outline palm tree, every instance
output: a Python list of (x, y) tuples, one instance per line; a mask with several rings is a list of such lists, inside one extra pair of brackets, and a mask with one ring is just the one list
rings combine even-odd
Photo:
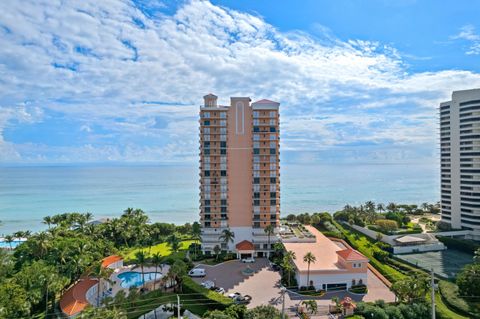
[(101, 262), (96, 262), (88, 272), (89, 275), (92, 275), (98, 279), (97, 296), (97, 307), (99, 307), (100, 303), (100, 292), (101, 290), (103, 295), (103, 287), (104, 289), (103, 281), (107, 281), (111, 284), (110, 276), (112, 275), (113, 271), (113, 269), (101, 266)]
[[(162, 258), (161, 254), (157, 252), (158, 253), (153, 254), (152, 258), (152, 262), (155, 266), (155, 273), (158, 273), (158, 268), (160, 267), (162, 271), (163, 269), (161, 265), (162, 259)], [(155, 279), (153, 283), (153, 290), (155, 290), (156, 279), (156, 275), (155, 274)]]
[(167, 242), (171, 249), (174, 253), (178, 252), (178, 251), (180, 247), (180, 241), (178, 237), (174, 234), (172, 234), (167, 238)]
[(385, 211), (385, 205), (383, 203), (379, 203), (378, 205), (377, 203), (377, 211), (381, 212)]
[(285, 256), (283, 259), (281, 266), (282, 268), (284, 273), (287, 273), (288, 277), (287, 276), (287, 281), (288, 287), (291, 287), (291, 274), (293, 270), (293, 267), (290, 261), (290, 259)]
[(270, 249), (271, 251), (270, 238), (272, 234), (273, 236), (275, 229), (272, 224), (270, 224), (264, 228), (264, 232), (267, 234), (268, 240), (268, 257), (270, 257)]
[(49, 229), (50, 229), (51, 225), (51, 223), (52, 225), (54, 221), (52, 217), (50, 216), (46, 216), (43, 218), (43, 222), (45, 225), (46, 223)]
[(215, 260), (218, 261), (218, 257), (220, 252), (221, 252), (221, 249), (219, 245), (215, 245), (215, 248), (214, 246), (213, 250), (215, 254)]
[(147, 258), (145, 252), (142, 250), (135, 252), (135, 259), (136, 263), (140, 266), (141, 270), (142, 280), (142, 286), (146, 285), (145, 284), (144, 275), (144, 267), (147, 260)]
[(219, 237), (219, 239), (223, 241), (227, 246), (228, 247), (229, 242), (234, 242), (234, 236), (235, 238), (234, 232), (233, 232), (229, 229), (224, 229)]
[(197, 244), (201, 237), (201, 227), (199, 223), (198, 222), (194, 222), (192, 225), (192, 233), (194, 241), (194, 259), (196, 259), (197, 255)]
[(284, 257), (288, 258), (288, 260), (296, 260), (296, 255), (294, 251), (286, 251)]
[(316, 258), (311, 252), (307, 252), (303, 258), (303, 261), (307, 263), (308, 264), (307, 273), (307, 287), (311, 286), (310, 285), (309, 277), (310, 273), (310, 264), (316, 262)]
[(14, 237), (11, 235), (7, 235), (4, 237), (4, 241), (8, 244), (9, 244), (10, 248), (10, 250), (14, 249), (12, 248), (12, 244), (14, 241)]
[(387, 207), (386, 207), (389, 212), (395, 212), (397, 209), (397, 205), (394, 203), (392, 202), (388, 204)]

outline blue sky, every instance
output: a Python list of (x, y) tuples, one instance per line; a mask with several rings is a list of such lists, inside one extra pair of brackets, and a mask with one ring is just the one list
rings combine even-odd
[(226, 104), (229, 96), (251, 96), (255, 99), (268, 98), (281, 102), (282, 156), (285, 162), (438, 162), (436, 108), (439, 102), (448, 99), (452, 90), (480, 87), (480, 27), (476, 13), (480, 12), (480, 3), (467, 1), (418, 1), (411, 0), (333, 1), (170, 1), (90, 0), (69, 2), (46, 1), (11, 1), (0, 4), (0, 164), (85, 163), (106, 162), (119, 163), (195, 163), (198, 155), (198, 108), (204, 94), (213, 92)]

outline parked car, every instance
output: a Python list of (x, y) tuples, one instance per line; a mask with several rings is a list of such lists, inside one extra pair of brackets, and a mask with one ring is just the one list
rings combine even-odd
[(241, 294), (237, 292), (233, 293), (232, 293), (228, 295), (228, 297), (234, 299), (239, 296), (241, 296)]
[(203, 282), (202, 281), (201, 286), (203, 286), (205, 288), (210, 289), (214, 287), (215, 287), (215, 285), (213, 281), (208, 280)]
[(206, 276), (206, 272), (205, 269), (201, 268), (195, 268), (191, 270), (190, 270), (188, 274), (191, 277), (202, 277)]
[(214, 287), (214, 291), (220, 294), (224, 294), (225, 292), (224, 288), (220, 287)]
[(249, 295), (244, 295), (246, 296), (239, 295), (234, 299), (234, 303), (237, 304), (243, 304), (245, 305), (250, 303), (252, 299), (253, 298)]
[(248, 258), (242, 259), (243, 264), (244, 263), (254, 263), (255, 261), (255, 260), (252, 256), (251, 258)]
[(281, 270), (280, 269), (280, 266), (274, 263), (271, 263), (271, 266), (272, 270), (277, 271)]

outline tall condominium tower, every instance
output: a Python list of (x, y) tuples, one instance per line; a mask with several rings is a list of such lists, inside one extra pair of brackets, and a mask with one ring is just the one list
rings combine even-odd
[(441, 211), (442, 221), (450, 224), (452, 228), (472, 230), (474, 236), (480, 233), (480, 89), (456, 91), (452, 92), (452, 101), (440, 103), (440, 128), (441, 162)]
[[(239, 258), (266, 256), (276, 238), (275, 234), (267, 234), (271, 224), (276, 232), (279, 223), (280, 203), (279, 145), (279, 103), (263, 99), (252, 104), (250, 97), (230, 97), (230, 105), (222, 106), (217, 104), (217, 96), (210, 94), (204, 97), (204, 105), (200, 107), (200, 220), (202, 227), (202, 250), (207, 254), (212, 253), (217, 245), (224, 251), (236, 252)], [(235, 235), (229, 240), (229, 232)]]

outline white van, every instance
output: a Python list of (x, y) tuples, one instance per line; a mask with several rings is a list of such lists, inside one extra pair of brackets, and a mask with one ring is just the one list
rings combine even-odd
[(202, 277), (206, 276), (206, 272), (205, 269), (201, 268), (195, 268), (191, 270), (190, 270), (188, 274), (191, 277)]

